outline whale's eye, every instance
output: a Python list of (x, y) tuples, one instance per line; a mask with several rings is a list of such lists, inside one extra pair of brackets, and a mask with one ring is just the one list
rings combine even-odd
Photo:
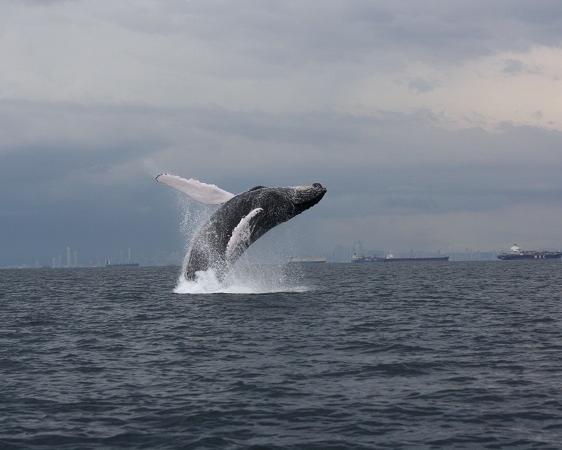
[(314, 183), (312, 186), (315, 188), (322, 188), (322, 185), (319, 183)]

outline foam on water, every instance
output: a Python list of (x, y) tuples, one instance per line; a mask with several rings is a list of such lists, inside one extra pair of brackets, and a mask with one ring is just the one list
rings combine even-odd
[[(289, 292), (305, 292), (310, 289), (305, 286), (293, 285), (290, 281), (283, 276), (279, 277), (275, 276), (275, 270), (263, 272), (258, 265), (253, 272), (243, 273), (237, 271), (230, 272), (224, 280), (219, 280), (214, 271), (210, 270), (196, 273), (196, 280), (192, 281), (186, 279), (181, 273), (174, 292), (178, 294), (210, 294), (217, 293), (240, 294), (259, 294)], [(277, 270), (282, 271), (282, 268), (276, 268)]]

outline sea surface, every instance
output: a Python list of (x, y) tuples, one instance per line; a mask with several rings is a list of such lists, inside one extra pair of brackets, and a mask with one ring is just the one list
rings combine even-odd
[(361, 265), (323, 264), (301, 268), (295, 289), (239, 293), (175, 294), (178, 268), (0, 270), (0, 449), (236, 448), (353, 449), (374, 448), (561, 448), (562, 436), (562, 262), (499, 262), (406, 263)]

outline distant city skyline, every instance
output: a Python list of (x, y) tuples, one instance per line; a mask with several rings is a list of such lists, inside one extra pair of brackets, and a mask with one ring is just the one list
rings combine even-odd
[[(71, 251), (72, 256), (70, 264), (65, 260), (62, 253), (45, 260), (38, 258), (32, 258), (27, 261), (22, 260), (0, 265), (0, 268), (28, 267), (29, 268), (40, 267), (58, 268), (103, 267), (110, 263), (117, 264), (134, 262), (144, 266), (157, 266), (180, 265), (185, 255), (183, 252), (175, 251), (169, 253), (163, 252), (153, 255), (147, 255), (140, 252), (142, 256), (129, 258), (127, 249), (113, 251), (112, 256), (100, 259), (93, 258), (86, 255), (80, 260), (78, 259), (79, 251), (67, 246)], [(443, 249), (426, 250), (414, 249), (395, 251), (390, 248), (386, 249), (361, 248), (358, 253), (370, 256), (384, 256), (391, 254), (398, 257), (413, 256), (430, 256), (445, 255), (449, 256), (451, 261), (494, 260), (500, 252), (508, 251), (508, 248), (498, 249), (466, 249), (450, 251)], [(329, 262), (336, 262), (340, 263), (351, 262), (351, 255), (359, 250), (354, 242), (348, 246), (337, 245), (317, 253), (292, 252), (276, 255), (272, 260), (271, 255), (256, 254), (249, 252), (250, 261), (271, 263), (286, 262), (293, 257), (297, 258), (318, 257), (324, 258)]]

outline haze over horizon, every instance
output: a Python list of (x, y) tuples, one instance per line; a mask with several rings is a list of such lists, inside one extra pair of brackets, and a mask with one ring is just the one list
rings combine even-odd
[(364, 0), (288, 1), (143, 0), (139, 1), (16, 0), (0, 4), (0, 205), (0, 265), (28, 263), (38, 259), (46, 265), (69, 245), (87, 259), (98, 260), (130, 247), (149, 256), (183, 251), (184, 239), (180, 231), (181, 209), (175, 194), (152, 178), (163, 171), (216, 184), (235, 193), (256, 185), (297, 185), (321, 182), (329, 191), (320, 204), (264, 238), (271, 240), (288, 233), (303, 254), (324, 254), (336, 245), (349, 246), (360, 239), (366, 248), (451, 251), (506, 248), (515, 241), (525, 248), (562, 248), (562, 4), (553, 0), (368, 1)]

